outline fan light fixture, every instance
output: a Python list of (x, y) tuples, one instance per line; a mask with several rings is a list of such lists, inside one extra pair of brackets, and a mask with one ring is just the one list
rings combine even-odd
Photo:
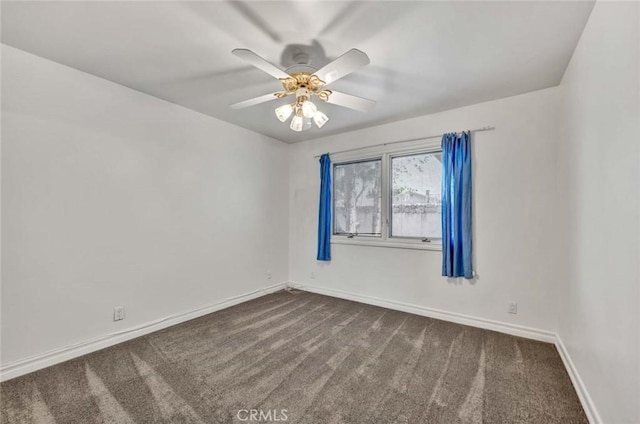
[(326, 114), (318, 110), (317, 106), (309, 98), (310, 94), (306, 88), (302, 87), (296, 91), (296, 101), (290, 104), (282, 105), (275, 109), (275, 115), (283, 123), (287, 121), (292, 114), (293, 116), (290, 125), (290, 129), (297, 132), (305, 131), (311, 127), (311, 121), (313, 121), (319, 129), (329, 120)]
[[(231, 52), (237, 56), (280, 81), (283, 90), (243, 101), (229, 105), (235, 109), (241, 109), (272, 100), (283, 98), (290, 95), (295, 95), (296, 100), (292, 103), (281, 105), (275, 109), (275, 115), (284, 124), (291, 116), (290, 129), (297, 132), (308, 130), (312, 125), (312, 120), (318, 128), (323, 127), (330, 119), (310, 100), (314, 96), (321, 101), (364, 112), (368, 111), (375, 105), (375, 101), (324, 88), (328, 83), (333, 82), (369, 63), (369, 59), (366, 54), (356, 49), (352, 49), (318, 70), (308, 64), (308, 55), (304, 54), (296, 55), (302, 58), (295, 69), (305, 68), (305, 72), (285, 72), (248, 49), (235, 49)], [(310, 68), (313, 73), (306, 72)]]

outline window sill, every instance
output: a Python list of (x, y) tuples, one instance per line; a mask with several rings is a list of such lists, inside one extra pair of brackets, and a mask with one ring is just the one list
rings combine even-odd
[(443, 246), (439, 243), (427, 243), (421, 242), (401, 241), (377, 240), (349, 238), (336, 238), (335, 236), (331, 238), (330, 244), (358, 245), (374, 247), (393, 248), (419, 250), (424, 250), (441, 251)]

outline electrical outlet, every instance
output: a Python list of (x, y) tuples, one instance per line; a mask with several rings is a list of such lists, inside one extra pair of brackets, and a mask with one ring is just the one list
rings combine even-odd
[(517, 302), (511, 301), (508, 302), (508, 307), (507, 312), (511, 314), (517, 314)]
[(267, 280), (270, 280), (272, 277), (271, 271), (269, 269), (266, 273), (266, 276)]
[(315, 273), (312, 271), (310, 274), (310, 278), (313, 279), (315, 279)]
[(124, 313), (124, 308), (123, 306), (119, 306), (114, 308), (114, 321), (116, 321), (123, 320), (125, 316)]

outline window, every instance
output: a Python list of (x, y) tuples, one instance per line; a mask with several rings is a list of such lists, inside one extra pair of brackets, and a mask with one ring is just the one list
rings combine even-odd
[(430, 145), (396, 150), (383, 149), (358, 156), (353, 154), (334, 157), (333, 176), (333, 234), (331, 242), (336, 243), (439, 250), (441, 246), (441, 208), (442, 156), (438, 142)]
[(381, 236), (381, 184), (382, 180), (381, 165), (381, 159), (361, 161), (334, 165), (334, 234), (368, 236)]
[(441, 195), (442, 173), (442, 152), (434, 152), (391, 157), (391, 202), (390, 237), (403, 237), (436, 239), (441, 238)]

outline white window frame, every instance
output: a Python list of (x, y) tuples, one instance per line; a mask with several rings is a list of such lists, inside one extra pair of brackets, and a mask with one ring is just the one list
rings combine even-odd
[(332, 212), (335, 192), (333, 174), (334, 166), (361, 161), (381, 159), (381, 236), (362, 235), (364, 236), (334, 234), (334, 228), (332, 223), (331, 243), (336, 244), (408, 249), (442, 251), (441, 239), (432, 239), (427, 242), (419, 238), (399, 237), (391, 237), (390, 233), (391, 205), (391, 158), (415, 154), (434, 153), (442, 151), (440, 140), (424, 140), (418, 143), (413, 143), (400, 148), (383, 146), (379, 147), (365, 148), (358, 151), (331, 155), (333, 165), (331, 169), (332, 175)]

